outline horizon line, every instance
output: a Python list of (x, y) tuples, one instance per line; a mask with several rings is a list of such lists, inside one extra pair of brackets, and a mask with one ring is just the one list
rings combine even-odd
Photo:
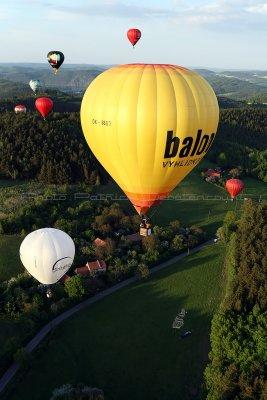
[[(215, 70), (246, 71), (267, 71), (267, 66), (266, 68), (262, 68), (240, 67), (229, 67), (207, 66), (194, 66), (190, 65), (192, 66), (184, 66), (186, 67), (194, 69), (201, 69), (210, 70), (215, 69)], [(110, 64), (100, 63), (90, 63), (83, 62), (79, 63), (69, 63), (64, 65), (63, 67), (74, 66), (109, 66), (124, 65), (121, 63), (114, 63)], [(20, 64), (29, 65), (47, 65), (47, 62), (22, 62), (24, 61), (16, 62), (7, 62), (9, 61), (1, 62), (0, 60), (0, 65), (6, 65), (4, 66), (13, 65), (22, 65)], [(149, 64), (153, 64), (155, 63), (151, 63)]]

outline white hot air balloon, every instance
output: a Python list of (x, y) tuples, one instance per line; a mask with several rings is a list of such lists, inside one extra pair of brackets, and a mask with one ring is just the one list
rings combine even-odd
[(36, 93), (41, 87), (42, 86), (40, 81), (38, 80), (30, 80), (29, 84), (34, 93), (36, 94)]
[(21, 262), (31, 275), (43, 284), (52, 284), (57, 282), (67, 271), (71, 266), (73, 262), (75, 254), (75, 246), (73, 241), (69, 235), (60, 230), (52, 228), (43, 228), (32, 232), (25, 237), (20, 247), (20, 254)]

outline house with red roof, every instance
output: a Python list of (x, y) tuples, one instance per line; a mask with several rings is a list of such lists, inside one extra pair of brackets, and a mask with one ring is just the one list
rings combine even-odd
[(99, 238), (96, 238), (93, 243), (95, 243), (93, 244), (97, 247), (104, 247), (106, 244), (107, 243), (103, 240)]
[(216, 169), (207, 169), (205, 172), (205, 176), (211, 178), (220, 178), (221, 176), (221, 170), (218, 168), (214, 168)]
[(75, 269), (75, 273), (78, 275), (85, 276), (96, 276), (94, 275), (105, 273), (107, 269), (107, 266), (104, 260), (98, 260), (91, 262), (87, 262), (85, 266), (78, 267)]

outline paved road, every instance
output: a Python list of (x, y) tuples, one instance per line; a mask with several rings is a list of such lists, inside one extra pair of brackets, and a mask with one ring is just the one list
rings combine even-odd
[[(105, 290), (86, 300), (76, 305), (70, 309), (61, 314), (44, 326), (33, 338), (24, 348), (30, 353), (42, 342), (46, 335), (62, 322), (77, 312), (93, 304), (126, 286), (133, 283), (138, 281), (138, 278), (134, 276)], [(0, 380), (0, 394), (4, 390), (7, 385), (15, 375), (19, 368), (18, 362), (17, 364), (15, 361), (5, 373)], [(162, 263), (155, 267), (150, 270), (150, 274), (153, 274), (167, 267), (184, 258), (188, 255), (187, 252), (185, 252), (167, 261)], [(196, 247), (190, 251), (190, 254), (196, 253), (204, 247), (214, 242), (212, 239)]]

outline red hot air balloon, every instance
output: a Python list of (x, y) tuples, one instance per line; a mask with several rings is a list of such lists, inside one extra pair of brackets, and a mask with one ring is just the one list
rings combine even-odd
[(36, 98), (35, 105), (36, 109), (37, 109), (43, 118), (45, 119), (48, 114), (52, 111), (53, 107), (53, 102), (50, 98), (46, 97), (41, 97), (37, 99)]
[(226, 181), (226, 186), (225, 184), (226, 189), (230, 195), (233, 200), (244, 188), (244, 184), (241, 180), (237, 179), (230, 179)]
[(139, 29), (135, 28), (132, 28), (128, 30), (127, 35), (127, 36), (129, 40), (133, 46), (134, 47), (137, 42), (138, 42), (141, 37), (141, 31)]
[(20, 104), (18, 105), (16, 105), (14, 109), (14, 110), (16, 114), (21, 113), (26, 113), (26, 107), (24, 105)]

